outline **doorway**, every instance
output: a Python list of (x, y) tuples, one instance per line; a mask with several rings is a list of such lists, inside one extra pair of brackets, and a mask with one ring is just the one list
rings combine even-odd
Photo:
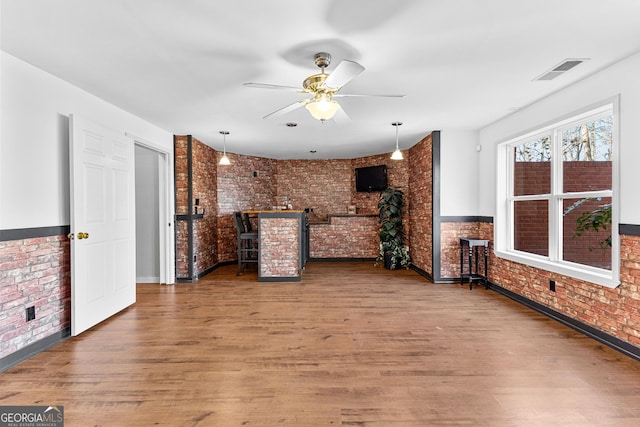
[(150, 283), (171, 284), (175, 283), (174, 251), (172, 241), (173, 225), (170, 202), (171, 198), (170, 171), (169, 167), (170, 161), (169, 154), (161, 151), (134, 138), (135, 142), (135, 196), (136, 216), (136, 283)]

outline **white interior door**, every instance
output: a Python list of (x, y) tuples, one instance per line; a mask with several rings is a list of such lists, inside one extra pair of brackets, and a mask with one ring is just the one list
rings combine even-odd
[(72, 115), (70, 121), (71, 244), (71, 335), (77, 335), (136, 302), (135, 237), (135, 169), (134, 144), (125, 134)]

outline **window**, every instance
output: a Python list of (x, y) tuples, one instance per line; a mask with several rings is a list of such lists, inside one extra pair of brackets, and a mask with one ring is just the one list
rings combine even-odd
[(496, 218), (496, 254), (502, 257), (569, 276), (612, 287), (619, 283), (619, 244), (616, 215), (616, 141), (614, 104), (609, 103), (502, 143), (498, 148), (498, 208)]

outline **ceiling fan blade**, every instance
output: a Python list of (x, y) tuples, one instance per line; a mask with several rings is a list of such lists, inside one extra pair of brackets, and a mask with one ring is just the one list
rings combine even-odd
[(248, 87), (256, 88), (271, 89), (283, 90), (301, 92), (305, 92), (299, 87), (288, 86), (280, 85), (268, 84), (258, 83), (246, 82), (248, 83), (243, 83), (243, 86)]
[(325, 86), (334, 89), (340, 88), (350, 81), (352, 79), (364, 71), (365, 68), (361, 65), (353, 61), (343, 60), (338, 65), (325, 81)]
[(382, 97), (397, 98), (401, 98), (406, 96), (407, 95), (391, 94), (347, 94), (337, 93), (331, 96), (334, 98), (337, 97)]
[(343, 124), (350, 123), (351, 121), (350, 117), (348, 116), (342, 107), (341, 105), (336, 112), (333, 118), (334, 121), (339, 124)]
[(262, 118), (265, 119), (271, 117), (275, 117), (283, 115), (295, 110), (305, 105), (309, 100), (305, 99), (303, 99), (273, 112), (266, 115)]

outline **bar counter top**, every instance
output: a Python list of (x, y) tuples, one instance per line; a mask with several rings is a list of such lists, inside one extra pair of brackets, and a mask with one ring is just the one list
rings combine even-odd
[(309, 219), (309, 225), (321, 225), (330, 224), (332, 218), (353, 218), (378, 217), (378, 214), (328, 214), (325, 219), (314, 218), (312, 213)]
[(287, 209), (287, 210), (281, 209), (283, 210), (276, 210), (271, 209), (267, 210), (244, 210), (243, 213), (246, 213), (250, 215), (256, 215), (260, 213), (275, 213), (280, 212), (299, 213), (304, 212), (304, 210), (296, 210), (292, 209), (292, 210)]

